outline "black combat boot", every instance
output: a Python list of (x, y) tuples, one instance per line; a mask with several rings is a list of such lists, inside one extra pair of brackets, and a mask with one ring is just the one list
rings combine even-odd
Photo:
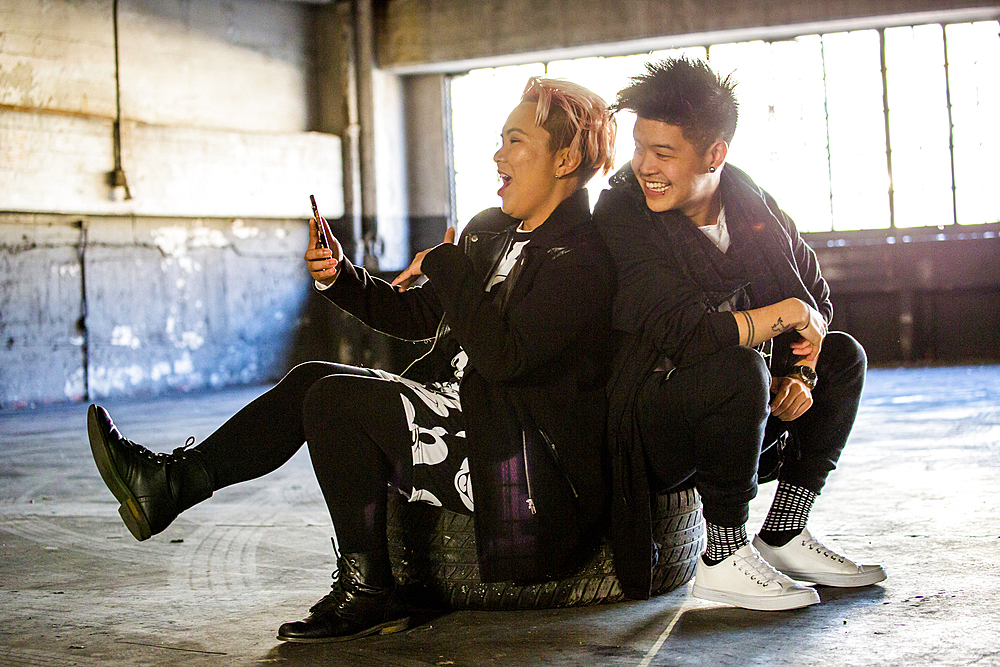
[(396, 586), (387, 554), (355, 553), (342, 555), (338, 560), (339, 573), (335, 575), (331, 592), (311, 608), (309, 617), (302, 621), (284, 623), (279, 628), (277, 638), (288, 642), (315, 643), (344, 641), (375, 634), (388, 634), (405, 630), (409, 623), (409, 616)]
[(106, 410), (96, 405), (91, 405), (88, 412), (88, 432), (93, 455), (99, 471), (108, 488), (120, 503), (119, 513), (129, 530), (137, 540), (144, 540), (164, 530), (180, 512), (211, 496), (213, 492), (213, 484), (199, 451), (188, 448), (193, 441), (169, 454), (155, 453), (123, 437), (115, 426)]

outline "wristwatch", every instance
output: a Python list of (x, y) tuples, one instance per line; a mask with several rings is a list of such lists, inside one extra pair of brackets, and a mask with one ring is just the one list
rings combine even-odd
[(815, 387), (818, 380), (818, 376), (815, 370), (809, 366), (805, 365), (796, 365), (787, 375), (787, 377), (794, 378), (803, 382), (812, 391)]

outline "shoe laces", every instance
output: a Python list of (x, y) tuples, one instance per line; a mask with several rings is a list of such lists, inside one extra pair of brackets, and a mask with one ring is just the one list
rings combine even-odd
[(135, 442), (121, 436), (121, 441), (131, 448), (136, 455), (140, 455), (156, 464), (161, 464), (173, 459), (183, 459), (186, 452), (195, 445), (196, 439), (190, 435), (183, 446), (174, 449), (172, 453), (155, 452)]
[(836, 561), (839, 563), (844, 563), (846, 559), (845, 557), (833, 551), (811, 536), (810, 537), (802, 540), (801, 545), (812, 551), (814, 551), (823, 557)]
[(339, 579), (335, 579), (330, 592), (322, 598), (309, 609), (310, 613), (324, 612), (332, 610), (339, 610), (342, 606), (346, 598), (346, 593)]
[(777, 580), (783, 575), (777, 570), (761, 557), (759, 553), (754, 550), (750, 556), (745, 556), (737, 560), (735, 564), (753, 581), (758, 582), (765, 586)]

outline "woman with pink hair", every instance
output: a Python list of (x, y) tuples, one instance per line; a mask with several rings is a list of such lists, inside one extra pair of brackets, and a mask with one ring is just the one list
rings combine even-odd
[(278, 639), (296, 642), (329, 642), (406, 629), (409, 617), (392, 575), (386, 536), (387, 483), (411, 500), (474, 515), (482, 581), (536, 581), (557, 577), (573, 565), (605, 514), (608, 492), (604, 434), (613, 277), (610, 259), (592, 223), (585, 183), (612, 166), (615, 124), (604, 101), (587, 89), (565, 81), (533, 77), (503, 127), (500, 147), (495, 154), (502, 205), (475, 215), (456, 244), (450, 228), (442, 244), (418, 254), (409, 267), (390, 284), (348, 261), (324, 219), (312, 219), (305, 259), (317, 291), (377, 331), (406, 340), (433, 340), (431, 349), (401, 374), (314, 361), (296, 366), (277, 385), (236, 414), (200, 444), (158, 455), (122, 436), (105, 409), (92, 405), (87, 416), (91, 447), (100, 473), (121, 506), (119, 513), (132, 534), (140, 541), (164, 530), (181, 511), (211, 496), (215, 490), (274, 471), (307, 442), (313, 466), (332, 518), (338, 562), (332, 591), (313, 606), (307, 619), (280, 625)]

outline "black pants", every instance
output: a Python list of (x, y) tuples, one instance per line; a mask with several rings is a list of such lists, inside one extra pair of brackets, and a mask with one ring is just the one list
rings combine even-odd
[[(427, 409), (418, 392), (433, 400), (434, 392), (413, 387), (372, 370), (324, 362), (307, 362), (292, 369), (277, 385), (242, 409), (196, 448), (201, 451), (216, 490), (270, 473), (286, 463), (307, 440), (313, 467), (331, 516), (342, 553), (385, 551), (386, 502), (389, 483), (417, 500), (430, 500), (460, 513), (472, 511), (451, 484), (466, 455), (464, 444), (464, 424), (460, 410), (437, 407), (437, 412)], [(429, 465), (415, 465), (416, 450), (428, 433), (442, 443), (442, 435), (448, 434), (446, 456), (436, 454)]]
[(855, 421), (865, 377), (866, 359), (863, 348), (850, 335), (832, 331), (826, 338), (817, 362), (818, 384), (812, 393), (813, 406), (793, 422), (783, 422), (769, 415), (771, 375), (761, 355), (746, 347), (730, 347), (694, 365), (674, 369), (670, 374), (655, 371), (646, 381), (640, 393), (639, 430), (654, 486), (668, 489), (692, 477), (702, 498), (705, 521), (724, 526), (740, 526), (748, 520), (750, 500), (756, 497), (762, 445), (771, 445), (773, 438), (786, 430), (790, 435), (777, 478), (819, 493), (837, 463)]

